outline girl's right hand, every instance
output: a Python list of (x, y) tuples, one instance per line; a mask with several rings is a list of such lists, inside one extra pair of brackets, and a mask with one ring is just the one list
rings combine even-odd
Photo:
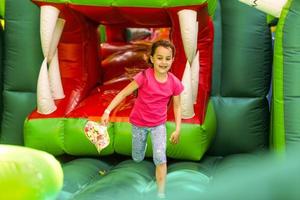
[(105, 126), (107, 126), (109, 122), (109, 114), (105, 113), (104, 112), (101, 118), (101, 124)]

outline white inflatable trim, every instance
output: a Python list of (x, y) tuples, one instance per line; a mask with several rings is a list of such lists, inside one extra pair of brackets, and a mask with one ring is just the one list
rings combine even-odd
[(192, 87), (191, 72), (191, 68), (189, 63), (187, 60), (186, 65), (182, 79), (182, 83), (184, 87), (184, 89), (182, 93), (181, 94), (181, 103), (182, 115), (182, 119), (188, 119), (194, 117), (195, 113), (194, 112), (193, 100), (192, 93)]
[(196, 29), (197, 23), (197, 11), (185, 9), (178, 12), (178, 13), (180, 28), (182, 39), (184, 50), (189, 63), (192, 63), (193, 58), (194, 58), (197, 46), (196, 47), (195, 37), (196, 39), (198, 34), (197, 32), (198, 26)]
[(49, 74), (48, 72), (49, 77), (49, 81), (51, 90), (51, 92), (53, 99), (57, 100), (58, 99), (62, 99), (65, 97), (62, 84), (60, 73), (58, 55), (58, 50), (56, 50), (53, 58), (50, 63), (49, 70)]
[(57, 108), (51, 94), (51, 91), (48, 78), (47, 61), (47, 57), (46, 57), (43, 62), (41, 66), (38, 78), (37, 89), (37, 112), (41, 114), (50, 114), (56, 110)]
[(49, 51), (50, 45), (55, 28), (57, 19), (60, 11), (56, 8), (52, 6), (44, 5), (45, 6), (41, 6), (40, 19), (40, 32), (42, 49), (44, 57), (47, 57)]
[(287, 1), (288, 0), (238, 0), (241, 2), (251, 6), (266, 13), (278, 18), (279, 16), (280, 18), (281, 12), (283, 7)]

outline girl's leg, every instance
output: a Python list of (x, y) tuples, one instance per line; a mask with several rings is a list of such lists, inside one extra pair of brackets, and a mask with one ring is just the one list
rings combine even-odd
[(158, 195), (163, 198), (165, 195), (165, 182), (167, 171), (167, 167), (166, 163), (162, 163), (164, 164), (160, 164), (156, 166), (156, 178), (158, 190)]
[(165, 190), (165, 182), (167, 172), (166, 145), (166, 128), (164, 124), (159, 126), (151, 128), (151, 138), (153, 146), (153, 159), (156, 166), (156, 178), (158, 190), (158, 194), (164, 196)]
[(146, 150), (147, 138), (147, 134), (148, 132), (146, 128), (139, 127), (132, 125), (132, 156), (133, 160), (137, 162), (141, 162), (144, 158)]

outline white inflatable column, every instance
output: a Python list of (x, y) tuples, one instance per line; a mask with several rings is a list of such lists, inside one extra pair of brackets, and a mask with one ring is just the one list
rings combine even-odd
[(55, 111), (57, 108), (53, 99), (50, 87), (48, 75), (47, 62), (48, 58), (47, 58), (49, 51), (53, 33), (54, 33), (55, 28), (57, 19), (59, 14), (59, 10), (56, 8), (52, 6), (41, 6), (40, 21), (40, 29), (41, 41), (42, 49), (44, 57), (44, 60), (41, 67), (38, 79), (37, 88), (37, 112), (43, 114), (49, 114)]
[(194, 108), (193, 104), (197, 103), (198, 88), (200, 67), (199, 60), (199, 51), (197, 52), (198, 37), (198, 32), (197, 11), (185, 9), (178, 12), (179, 21), (182, 40), (183, 45), (185, 53), (187, 60), (182, 80), (182, 82), (185, 88), (181, 96), (182, 118), (184, 119), (191, 118), (195, 115)]

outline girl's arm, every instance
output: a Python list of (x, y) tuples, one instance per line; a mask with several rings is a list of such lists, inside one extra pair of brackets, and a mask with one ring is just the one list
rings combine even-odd
[(109, 115), (112, 110), (123, 100), (134, 91), (137, 89), (138, 89), (138, 85), (136, 81), (134, 80), (130, 83), (115, 96), (114, 98), (105, 110), (101, 118), (101, 123), (105, 125), (107, 125), (109, 120)]
[(175, 118), (176, 129), (175, 130), (171, 135), (170, 140), (173, 144), (177, 144), (179, 140), (180, 131), (181, 127), (181, 104), (180, 95), (176, 96), (173, 96), (173, 106)]

